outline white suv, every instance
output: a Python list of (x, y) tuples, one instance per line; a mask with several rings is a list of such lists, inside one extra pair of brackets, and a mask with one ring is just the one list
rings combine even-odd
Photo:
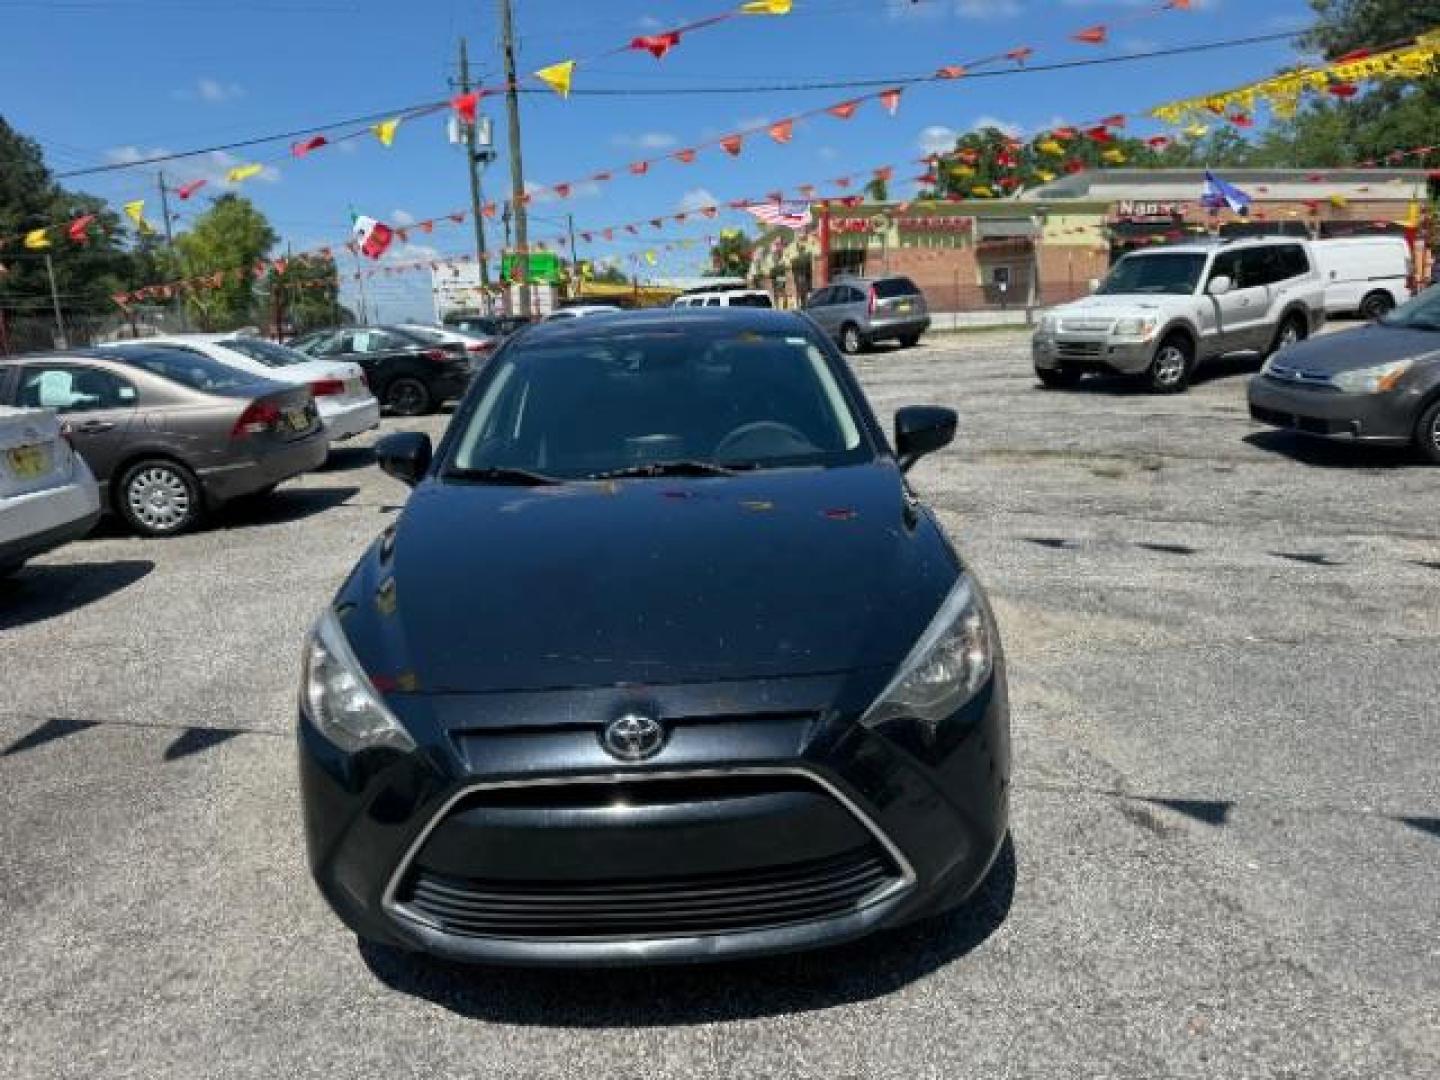
[(1047, 388), (1074, 386), (1085, 373), (1102, 372), (1141, 375), (1155, 392), (1183, 391), (1200, 361), (1225, 354), (1250, 351), (1268, 355), (1319, 330), (1325, 319), (1325, 293), (1306, 240), (1277, 237), (1225, 242), (1185, 244), (1132, 253), (1120, 259), (1090, 297), (1051, 309), (1042, 316), (1031, 346), (1036, 375)]

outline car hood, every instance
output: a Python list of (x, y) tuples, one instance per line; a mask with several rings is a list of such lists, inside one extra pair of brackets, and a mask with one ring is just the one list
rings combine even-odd
[(725, 478), (632, 480), (527, 488), (428, 482), (417, 489), (395, 527), (372, 548), (336, 601), (348, 637), (366, 671), (406, 690), (455, 693), (734, 680), (831, 673), (898, 664), (933, 616), (959, 571), (958, 559), (928, 514), (908, 511), (898, 470), (889, 461), (843, 468), (771, 470)]
[(1294, 345), (1277, 354), (1276, 363), (1318, 374), (1334, 374), (1381, 364), (1396, 360), (1440, 355), (1440, 332), (1370, 324), (1360, 328), (1316, 337)]
[(1097, 295), (1083, 298), (1054, 308), (1049, 312), (1064, 319), (1085, 318), (1115, 318), (1172, 308), (1194, 298), (1193, 297), (1138, 294), (1122, 295)]

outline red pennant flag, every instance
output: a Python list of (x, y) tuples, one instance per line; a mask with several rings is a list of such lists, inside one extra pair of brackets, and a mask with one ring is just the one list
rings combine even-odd
[(328, 139), (322, 135), (316, 135), (298, 142), (292, 143), (291, 148), (292, 155), (297, 158), (302, 158), (315, 149), (328, 145)]
[(966, 74), (966, 69), (960, 65), (948, 65), (938, 69), (935, 74), (936, 79), (950, 80), (961, 78)]
[(530, 192), (525, 192), (515, 197), (514, 201), (523, 206), (527, 206), (532, 200), (532, 196)]
[(632, 163), (629, 167), (629, 172), (634, 175), (644, 175), (648, 170), (648, 162), (643, 160)]
[(612, 178), (612, 173), (608, 172), (600, 172), (595, 174), (588, 179), (595, 183), (602, 183), (609, 182)]
[(741, 153), (742, 145), (742, 136), (738, 134), (731, 134), (720, 139), (719, 144), (724, 151), (732, 156), (737, 156)]
[(1342, 83), (1330, 84), (1326, 90), (1332, 95), (1344, 99), (1348, 99), (1354, 97), (1358, 92), (1358, 87), (1351, 83)]
[(483, 92), (479, 91), (471, 91), (457, 95), (451, 99), (450, 104), (463, 123), (472, 126), (477, 124), (476, 109)]
[(681, 162), (688, 164), (693, 162), (696, 156), (696, 152), (692, 147), (675, 152), (674, 157)]
[(403, 243), (408, 242), (408, 231), (404, 228), (395, 228), (393, 231), (396, 238), (400, 240)]
[(584, 242), (589, 243), (592, 241), (592, 234), (587, 232), (581, 232), (581, 237)]
[(463, 224), (466, 216), (465, 212), (461, 211), (459, 212), (455, 212), (448, 215), (449, 220), (456, 224)]
[(83, 245), (88, 243), (87, 229), (97, 216), (93, 214), (87, 214), (76, 219), (69, 224), (67, 231), (69, 239), (74, 242)]
[(205, 179), (199, 179), (182, 184), (176, 189), (176, 193), (179, 199), (183, 200), (187, 200), (197, 191), (209, 182)]
[(675, 221), (680, 222), (684, 222), (687, 218), (688, 214), (685, 212), (680, 212), (673, 215)]
[(858, 109), (860, 102), (852, 100), (837, 104), (826, 109), (827, 113), (841, 120), (848, 120), (855, 114)]
[(1034, 49), (1025, 45), (1005, 53), (1005, 58), (1023, 65), (1026, 61), (1034, 55)]
[(814, 195), (815, 187), (809, 184), (799, 185), (797, 189), (800, 195), (804, 198), (808, 199)]
[(854, 207), (860, 205), (864, 199), (857, 195), (855, 196), (848, 196), (839, 200), (841, 204), (847, 207)]
[(1082, 30), (1072, 35), (1072, 39), (1080, 43), (1093, 44), (1102, 44), (1106, 42), (1108, 34), (1106, 26), (1102, 25), (1096, 25)]
[(112, 300), (118, 305), (122, 307), (126, 307), (131, 299), (130, 294), (124, 293), (112, 294)]
[(898, 109), (901, 96), (903, 92), (903, 88), (892, 88), (881, 92), (879, 98), (882, 105), (891, 116), (895, 115)]
[(1255, 122), (1250, 116), (1244, 113), (1237, 113), (1226, 117), (1227, 121), (1236, 127), (1247, 128), (1253, 127)]
[(1162, 150), (1171, 144), (1171, 140), (1167, 137), (1162, 135), (1158, 135), (1147, 140), (1147, 145), (1156, 150)]
[(1066, 161), (1064, 168), (1067, 173), (1072, 174), (1076, 174), (1084, 171), (1085, 167), (1084, 163), (1077, 159), (1071, 159)]
[(317, 256), (323, 260), (330, 260), (332, 257), (332, 252), (330, 247), (323, 247), (318, 249)]
[(568, 198), (571, 192), (571, 183), (558, 183), (553, 186), (553, 190), (559, 198)]
[(1117, 129), (1122, 129), (1126, 127), (1126, 116), (1123, 114), (1114, 114), (1103, 119), (1100, 123), (1104, 126)]
[(614, 236), (613, 229), (607, 228), (602, 231), (602, 235), (606, 241), (613, 241)]
[(794, 122), (791, 118), (771, 124), (767, 133), (778, 143), (785, 144), (791, 142), (793, 135), (793, 128)]
[(1079, 132), (1073, 127), (1066, 126), (1054, 129), (1051, 133), (1056, 140), (1063, 142), (1071, 141), (1079, 137)]
[(718, 207), (714, 206), (701, 208), (701, 214), (708, 218), (715, 218), (718, 213)]
[(1108, 128), (1102, 125), (1087, 129), (1085, 132), (1086, 137), (1097, 143), (1108, 143), (1113, 141)]
[(835, 179), (834, 183), (841, 189), (846, 189), (850, 187), (851, 183), (851, 179), (848, 177), (841, 177)]
[(492, 219), (497, 215), (497, 207), (495, 203), (486, 203), (482, 209), (482, 215), (487, 218)]
[(673, 48), (680, 43), (680, 31), (671, 31), (653, 35), (638, 36), (632, 39), (629, 47), (634, 50), (641, 50), (650, 52), (657, 60), (662, 58)]

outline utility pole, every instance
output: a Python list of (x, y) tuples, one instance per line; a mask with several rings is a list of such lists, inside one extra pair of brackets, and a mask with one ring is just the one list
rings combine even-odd
[[(482, 209), (481, 167), (494, 158), (494, 151), (488, 148), (483, 151), (477, 149), (477, 124), (466, 126), (464, 145), (466, 151), (471, 195), (471, 210), (475, 233), (476, 253), (481, 287), (488, 293), (489, 279), (486, 261), (486, 245)], [(469, 93), (472, 87), (468, 59), (467, 40), (462, 36), (459, 43), (460, 88), (462, 93)]]
[(573, 218), (573, 214), (567, 213), (567, 224), (572, 267), (572, 278), (577, 296), (581, 280), (580, 260), (576, 246), (575, 232)]
[(520, 266), (518, 304), (520, 313), (527, 316), (531, 315), (530, 300), (527, 223), (524, 202), (525, 193), (514, 47), (514, 39), (511, 0), (498, 0), (500, 10), (508, 124), (509, 157), (512, 191), (511, 203), (515, 221), (515, 242), (519, 257), (511, 264)]
[(69, 348), (53, 266), (52, 256), (48, 252), (44, 255), (57, 331), (57, 348), (64, 349)]
[[(172, 264), (177, 270), (179, 265), (175, 255), (172, 224), (168, 204), (168, 192), (163, 172), (157, 172), (157, 179), (165, 238), (168, 252), (171, 258)], [(183, 292), (177, 288), (176, 293), (176, 303), (177, 317), (182, 330), (188, 330), (188, 323)]]

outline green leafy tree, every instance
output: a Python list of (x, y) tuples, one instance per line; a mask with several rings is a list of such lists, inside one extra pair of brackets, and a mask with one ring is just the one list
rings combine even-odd
[(283, 270), (273, 270), (265, 282), (264, 296), (260, 300), (268, 320), (273, 317), (276, 307), (274, 303), (275, 290), (279, 290), (280, 302), (278, 306), (284, 322), (291, 333), (299, 334), (310, 330), (344, 324), (353, 320), (339, 303), (339, 276), (334, 259), (317, 256), (304, 256), (297, 258), (280, 260), (277, 265), (283, 264)]
[(713, 272), (723, 277), (744, 277), (748, 275), (754, 251), (754, 241), (741, 229), (723, 229), (720, 234), (710, 253)]
[(889, 195), (887, 181), (881, 176), (877, 175), (865, 184), (863, 190), (866, 197), (873, 202), (883, 202), (888, 201)]
[(198, 217), (189, 231), (174, 238), (182, 277), (191, 278), (220, 271), (224, 273), (220, 287), (195, 289), (188, 294), (187, 303), (193, 322), (201, 329), (209, 331), (229, 330), (264, 321), (252, 269), (271, 252), (278, 238), (265, 217), (247, 198), (228, 192), (212, 200), (210, 207)]

